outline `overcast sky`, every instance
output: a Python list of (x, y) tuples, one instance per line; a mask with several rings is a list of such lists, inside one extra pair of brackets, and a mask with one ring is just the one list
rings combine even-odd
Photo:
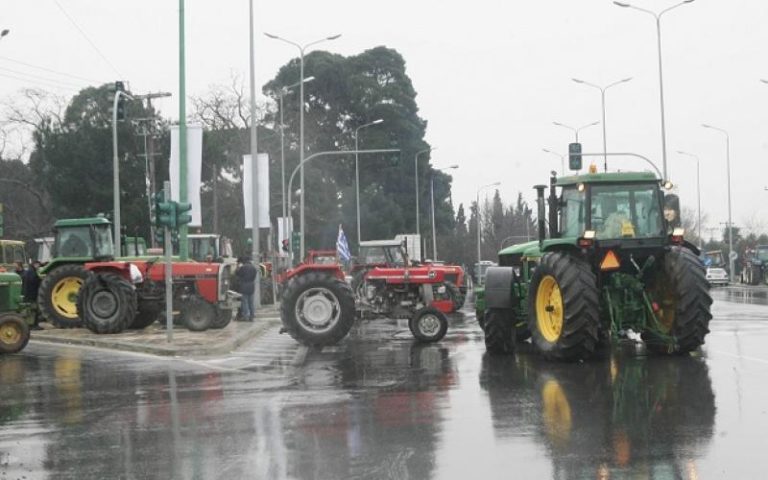
[[(575, 126), (601, 120), (600, 91), (570, 81), (574, 77), (604, 85), (629, 76), (632, 80), (607, 90), (607, 139), (609, 152), (635, 152), (649, 157), (661, 167), (660, 113), (655, 21), (650, 15), (613, 5), (610, 0), (476, 0), (468, 3), (431, 0), (391, 0), (384, 2), (340, 0), (256, 1), (258, 89), (298, 52), (294, 47), (263, 37), (264, 30), (303, 44), (339, 32), (343, 37), (317, 47), (348, 56), (382, 44), (400, 51), (407, 63), (407, 72), (415, 86), (421, 116), (428, 121), (427, 140), (435, 148), (434, 165), (460, 164), (454, 176), (454, 204), (472, 202), (479, 186), (499, 180), (504, 200), (512, 201), (519, 190), (532, 201), (534, 183), (546, 183), (549, 170), (559, 169), (560, 160), (541, 151), (544, 147), (566, 153), (572, 133), (551, 123), (555, 121)], [(702, 210), (708, 215), (711, 228), (727, 220), (725, 135), (700, 127), (705, 122), (730, 131), (733, 221), (738, 226), (768, 230), (768, 86), (758, 80), (768, 77), (768, 2), (757, 0), (697, 0), (662, 16), (668, 164), (672, 180), (678, 184), (684, 207), (696, 208), (695, 161), (675, 153), (681, 149), (701, 156)], [(4, 0), (0, 12), (0, 27), (12, 30), (0, 43), (0, 96), (7, 97), (30, 85), (71, 94), (89, 82), (22, 65), (10, 59), (95, 81), (127, 80), (133, 92), (171, 91), (175, 97), (157, 102), (167, 117), (178, 118), (178, 1), (147, 0)], [(244, 0), (187, 0), (187, 95), (203, 94), (211, 84), (227, 83), (233, 71), (248, 79), (248, 2)], [(602, 152), (602, 127), (596, 126), (581, 131), (584, 151)], [(634, 5), (657, 11), (677, 3), (673, 0), (633, 0)], [(645, 168), (639, 160), (609, 160), (609, 168)], [(91, 39), (97, 51), (67, 16)]]

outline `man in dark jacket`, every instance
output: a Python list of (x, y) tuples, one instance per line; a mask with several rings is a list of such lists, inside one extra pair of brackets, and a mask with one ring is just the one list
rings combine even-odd
[[(38, 292), (41, 281), (37, 271), (41, 265), (39, 261), (35, 261), (30, 264), (30, 266), (24, 271), (22, 285), (22, 292), (24, 300), (27, 303), (34, 304), (37, 300)], [(40, 316), (35, 314), (35, 320), (32, 329), (37, 330), (41, 329), (39, 326)]]
[(252, 263), (250, 258), (246, 257), (235, 273), (239, 287), (238, 290), (242, 296), (241, 301), (241, 317), (243, 321), (252, 321), (254, 316), (253, 305), (255, 286), (255, 282), (258, 275), (258, 271)]

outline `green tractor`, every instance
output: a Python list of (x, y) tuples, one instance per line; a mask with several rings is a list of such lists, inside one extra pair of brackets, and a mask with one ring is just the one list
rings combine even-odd
[(4, 354), (20, 352), (27, 344), (30, 337), (30, 327), (34, 322), (34, 313), (30, 306), (22, 303), (22, 281), (20, 276), (12, 272), (0, 272), (0, 353)]
[(535, 348), (549, 358), (571, 361), (587, 359), (612, 341), (640, 336), (649, 351), (666, 354), (691, 352), (701, 346), (709, 329), (711, 298), (698, 250), (683, 238), (683, 230), (668, 224), (664, 217), (665, 200), (661, 182), (652, 172), (596, 173), (591, 168), (590, 173), (550, 179), (549, 196), (545, 200), (546, 185), (537, 186), (539, 241), (512, 246), (499, 252), (499, 267), (488, 268), (484, 287), (476, 290), (476, 307), (488, 351), (492, 353), (512, 353), (516, 342), (531, 338)]
[(59, 328), (71, 328), (81, 326), (77, 311), (77, 295), (88, 274), (83, 267), (83, 263), (104, 260), (110, 260), (115, 257), (111, 221), (102, 217), (57, 220), (54, 225), (54, 240), (52, 258), (48, 264), (38, 270), (38, 274), (42, 277), (37, 299), (38, 307), (42, 317)]

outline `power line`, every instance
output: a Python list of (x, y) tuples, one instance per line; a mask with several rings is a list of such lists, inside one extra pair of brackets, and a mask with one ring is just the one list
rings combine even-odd
[(3, 60), (22, 65), (32, 68), (63, 76), (68, 77), (79, 80), (87, 81), (93, 83), (106, 83), (99, 80), (97, 80), (66, 73), (45, 67), (10, 58), (2, 56), (0, 56), (0, 60)]
[(26, 77), (35, 78), (45, 81), (53, 83), (57, 83), (63, 85), (80, 88), (80, 85), (72, 83), (60, 81), (60, 80), (50, 78), (12, 69), (0, 67), (0, 71), (1, 70)]
[(113, 70), (117, 74), (119, 78), (123, 78), (123, 76), (117, 69), (109, 60), (98, 48), (91, 40), (88, 36), (80, 27), (74, 20), (64, 9), (61, 5), (58, 0), (53, 1), (72, 24), (81, 34), (87, 41), (91, 46), (101, 57)]
[(25, 82), (37, 84), (45, 87), (52, 88), (57, 88), (61, 90), (65, 90), (74, 92), (78, 92), (80, 89), (61, 85), (53, 82), (49, 82), (41, 80), (37, 80), (26, 78), (0, 73), (0, 77), (4, 77)]

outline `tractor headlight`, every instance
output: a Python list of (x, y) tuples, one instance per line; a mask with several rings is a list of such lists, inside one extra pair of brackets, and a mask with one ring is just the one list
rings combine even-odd
[(436, 271), (432, 270), (431, 269), (428, 273), (428, 278), (430, 279), (434, 279), (436, 277), (437, 273)]
[(226, 300), (227, 294), (230, 288), (231, 278), (230, 265), (226, 264), (222, 264), (219, 269), (218, 275), (219, 299), (221, 301)]
[(133, 284), (138, 284), (143, 282), (143, 276), (140, 270), (135, 264), (131, 263), (129, 266), (129, 272), (132, 285)]

